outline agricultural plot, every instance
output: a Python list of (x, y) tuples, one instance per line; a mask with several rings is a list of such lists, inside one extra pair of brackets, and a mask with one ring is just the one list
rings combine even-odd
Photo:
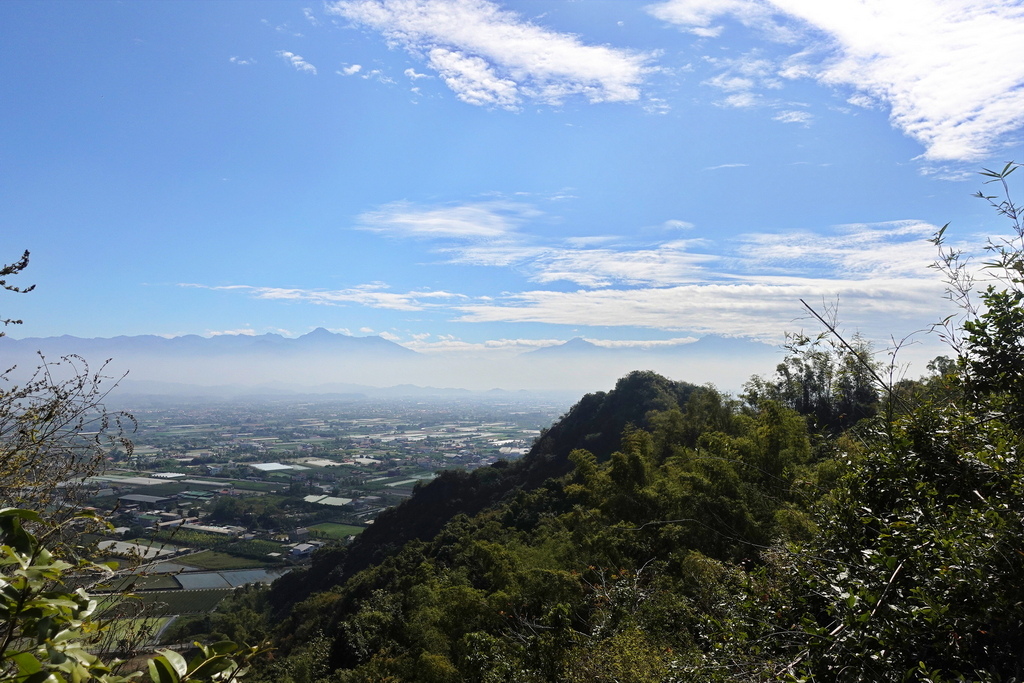
[(105, 540), (97, 544), (98, 549), (111, 555), (138, 559), (150, 560), (175, 554), (178, 549), (173, 547), (161, 545), (145, 545), (141, 543)]
[(227, 588), (234, 588), (249, 584), (258, 583), (267, 584), (271, 583), (277, 578), (288, 571), (287, 569), (269, 569), (257, 568), (255, 569), (244, 569), (215, 572), (195, 572), (177, 575), (177, 579), (184, 589), (190, 591), (204, 589)]
[(211, 570), (232, 569), (240, 569), (264, 567), (274, 563), (269, 561), (256, 559), (237, 557), (226, 553), (209, 550), (187, 556), (187, 560), (190, 565), (198, 568)]
[(138, 594), (136, 598), (149, 608), (153, 616), (162, 616), (186, 614), (197, 614), (210, 612), (226, 597), (232, 592), (233, 588), (223, 588), (219, 589), (162, 591), (149, 591)]
[(98, 590), (118, 592), (154, 590), (175, 590), (180, 588), (180, 584), (175, 579), (172, 574), (162, 573), (160, 574), (138, 574), (119, 578), (107, 584), (97, 586)]
[(185, 484), (169, 481), (170, 482), (157, 483), (137, 489), (133, 492), (151, 496), (166, 497), (176, 495), (190, 488)]
[(308, 527), (311, 531), (319, 532), (329, 539), (342, 540), (352, 535), (357, 535), (363, 531), (366, 527), (329, 522), (325, 522)]
[(224, 483), (233, 485), (235, 489), (240, 491), (242, 490), (264, 492), (268, 492), (276, 490), (278, 486), (264, 482), (239, 479), (231, 479)]

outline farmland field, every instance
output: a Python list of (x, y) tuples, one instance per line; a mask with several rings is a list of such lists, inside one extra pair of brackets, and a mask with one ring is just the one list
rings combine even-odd
[(100, 589), (120, 592), (121, 591), (164, 590), (176, 590), (181, 587), (171, 574), (145, 574), (122, 577), (108, 584), (103, 584)]
[(165, 591), (151, 591), (138, 594), (138, 598), (143, 604), (152, 605), (153, 614), (162, 616), (180, 614), (204, 613), (212, 611), (221, 600), (231, 593), (233, 589), (212, 589)]
[(224, 553), (208, 550), (186, 557), (190, 565), (204, 569), (214, 570), (265, 567), (275, 563), (260, 560), (237, 557)]
[(357, 535), (363, 531), (366, 527), (329, 522), (325, 522), (308, 527), (311, 531), (320, 532), (330, 539), (342, 540), (351, 535)]

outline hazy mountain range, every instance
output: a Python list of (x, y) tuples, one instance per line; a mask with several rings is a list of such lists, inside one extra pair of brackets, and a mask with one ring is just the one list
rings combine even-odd
[(8, 336), (0, 338), (0, 361), (6, 368), (17, 364), (19, 373), (38, 365), (40, 353), (50, 362), (72, 353), (85, 359), (93, 369), (110, 358), (105, 374), (119, 377), (127, 373), (122, 390), (153, 394), (228, 393), (243, 391), (368, 394), (385, 389), (392, 395), (494, 390), (592, 391), (606, 388), (626, 372), (636, 369), (650, 369), (697, 384), (714, 380), (727, 390), (737, 390), (752, 373), (770, 374), (781, 355), (777, 348), (748, 340), (710, 336), (689, 344), (643, 348), (602, 346), (577, 338), (564, 343), (514, 355), (420, 353), (378, 336), (359, 337), (333, 333), (321, 328), (293, 339), (276, 334), (162, 337), (153, 335), (83, 338), (68, 336), (15, 339)]

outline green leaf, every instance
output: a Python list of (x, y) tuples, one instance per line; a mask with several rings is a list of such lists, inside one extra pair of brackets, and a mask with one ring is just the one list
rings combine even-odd
[(213, 676), (222, 672), (234, 669), (238, 666), (233, 660), (223, 656), (216, 656), (203, 662), (191, 672), (190, 678), (197, 680), (203, 680), (212, 679)]
[(33, 674), (39, 672), (42, 668), (40, 663), (36, 657), (30, 652), (24, 652), (15, 655), (9, 658), (17, 665), (19, 674), (24, 675)]
[(150, 676), (152, 683), (179, 683), (179, 677), (174, 669), (165, 657), (157, 657), (148, 661), (148, 667)]
[[(172, 667), (179, 678), (185, 676), (188, 670), (188, 666), (186, 660), (179, 653), (168, 649), (158, 650), (158, 651), (162, 657), (167, 660), (168, 664)], [(160, 659), (161, 657), (156, 658)]]
[(209, 646), (209, 651), (217, 655), (224, 655), (229, 654), (238, 650), (238, 645), (232, 641), (228, 640), (220, 641)]

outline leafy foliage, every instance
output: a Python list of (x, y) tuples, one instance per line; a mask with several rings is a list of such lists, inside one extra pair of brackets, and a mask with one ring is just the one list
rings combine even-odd
[[(97, 602), (82, 587), (72, 590), (62, 587), (69, 571), (75, 568), (102, 571), (107, 568), (96, 565), (72, 563), (58, 558), (43, 546), (35, 536), (23, 526), (24, 522), (40, 523), (44, 521), (35, 511), (5, 507), (0, 512), (0, 663), (0, 681), (26, 683), (58, 683), (88, 681), (103, 683), (123, 683), (137, 678), (139, 674), (121, 675), (115, 672), (121, 662), (106, 662), (89, 650), (101, 635), (100, 621), (96, 618)], [(150, 678), (153, 683), (175, 683), (235, 680), (246, 672), (246, 663), (261, 652), (259, 648), (242, 648), (232, 642), (221, 642), (209, 647), (197, 644), (198, 654), (189, 663), (176, 651), (165, 650), (148, 662)]]

